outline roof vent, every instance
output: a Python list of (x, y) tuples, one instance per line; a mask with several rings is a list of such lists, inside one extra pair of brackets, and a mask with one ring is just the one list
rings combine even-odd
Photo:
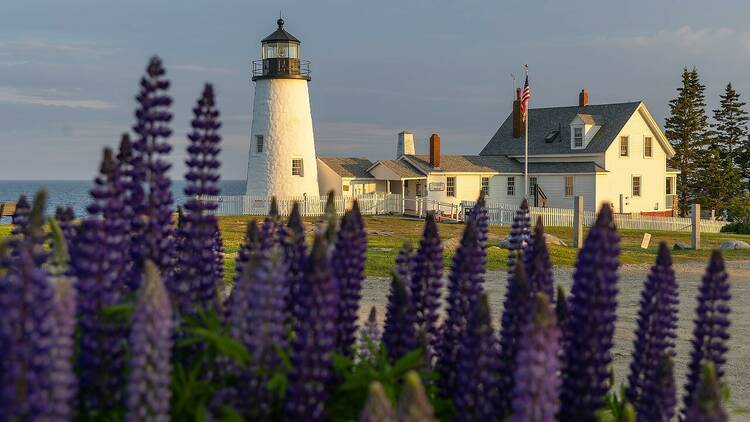
[(558, 129), (550, 131), (546, 136), (545, 139), (546, 144), (547, 143), (552, 143), (557, 136), (558, 136), (560, 132), (559, 129)]

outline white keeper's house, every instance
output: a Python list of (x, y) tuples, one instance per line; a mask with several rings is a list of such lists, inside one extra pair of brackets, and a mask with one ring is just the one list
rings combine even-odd
[(310, 80), (309, 63), (301, 59), (300, 41), (285, 30), (283, 20), (279, 19), (277, 30), (261, 42), (261, 60), (254, 61), (253, 74), (255, 93), (248, 171), (247, 194), (256, 197), (292, 197), (324, 195), (332, 189), (337, 195), (354, 196), (381, 193), (402, 195), (405, 210), (418, 208), (418, 203), (431, 202), (459, 205), (463, 201), (473, 201), (482, 190), (489, 202), (518, 205), (526, 194), (535, 206), (572, 208), (574, 196), (583, 196), (586, 210), (594, 210), (604, 201), (613, 205), (615, 212), (654, 215), (671, 215), (675, 206), (677, 171), (667, 167), (667, 161), (675, 152), (642, 101), (608, 104), (590, 105), (586, 89), (579, 92), (577, 105), (530, 109), (528, 117), (529, 186), (524, 186), (524, 128), (520, 116), (520, 89), (516, 93), (512, 112), (478, 155), (450, 155), (441, 153), (441, 137), (436, 133), (430, 137), (422, 154), (417, 154), (413, 134), (405, 130), (397, 135), (394, 159), (373, 161), (359, 157), (321, 157), (316, 155), (309, 97), (307, 86)]

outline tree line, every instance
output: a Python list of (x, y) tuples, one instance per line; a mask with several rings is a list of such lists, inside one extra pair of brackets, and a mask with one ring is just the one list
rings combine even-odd
[(677, 189), (680, 216), (686, 216), (692, 203), (700, 203), (705, 210), (712, 209), (733, 219), (745, 218), (744, 213), (750, 200), (750, 132), (748, 128), (748, 113), (745, 108), (746, 104), (730, 82), (726, 86), (718, 108), (712, 111), (713, 119), (709, 121), (705, 100), (705, 86), (701, 83), (697, 70), (684, 68), (677, 97), (670, 101), (670, 115), (665, 122), (665, 133), (675, 150), (675, 155), (668, 160), (668, 165), (679, 170)]

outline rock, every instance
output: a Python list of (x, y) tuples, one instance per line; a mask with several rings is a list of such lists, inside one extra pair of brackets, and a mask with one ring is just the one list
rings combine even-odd
[(744, 241), (738, 240), (730, 240), (722, 242), (719, 248), (721, 250), (725, 250), (746, 249), (750, 249), (750, 244)]
[(509, 236), (500, 240), (498, 244), (500, 248), (505, 249), (510, 249), (510, 238)]
[(673, 250), (687, 250), (691, 249), (691, 246), (685, 243), (678, 242), (673, 245)]

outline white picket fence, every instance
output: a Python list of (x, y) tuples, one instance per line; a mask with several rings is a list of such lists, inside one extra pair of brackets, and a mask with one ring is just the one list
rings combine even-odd
[[(338, 196), (334, 198), (337, 213), (342, 216), (346, 210), (351, 209), (353, 202), (357, 199), (361, 214), (366, 215), (401, 214), (403, 205), (400, 195), (375, 193), (356, 196)], [(271, 204), (271, 198), (241, 195), (237, 196), (204, 196), (204, 200), (218, 203), (216, 214), (224, 216), (231, 215), (267, 215)], [(320, 216), (324, 214), (327, 196), (301, 196), (295, 197), (277, 198), (277, 204), (280, 216), (288, 216), (291, 212), (294, 204), (298, 202), (302, 216)]]
[[(615, 214), (615, 223), (618, 228), (624, 229), (691, 232), (692, 225), (691, 218), (645, 216), (638, 214)], [(545, 226), (573, 227), (574, 209), (530, 207), (531, 219), (534, 223), (540, 216)], [(487, 207), (490, 223), (496, 225), (512, 225), (517, 208), (515, 205), (503, 203), (487, 203)], [(701, 233), (718, 233), (726, 223), (721, 221), (701, 219)], [(595, 223), (596, 213), (592, 211), (583, 211), (583, 223), (585, 227), (590, 227)], [(462, 201), (462, 208), (464, 212), (476, 203), (472, 201)]]

